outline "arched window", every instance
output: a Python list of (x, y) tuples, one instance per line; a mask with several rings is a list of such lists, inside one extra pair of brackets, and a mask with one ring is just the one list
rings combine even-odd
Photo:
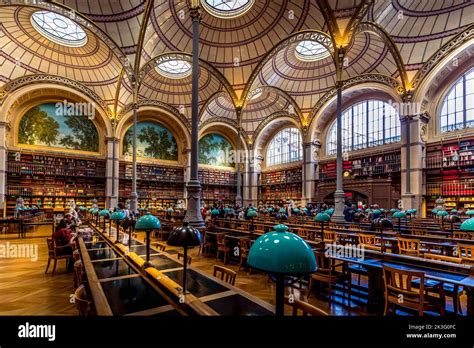
[(465, 74), (452, 86), (443, 101), (440, 116), (440, 131), (445, 132), (474, 127), (474, 69), (470, 69), (472, 70)]
[(300, 131), (296, 128), (288, 128), (281, 131), (275, 135), (270, 144), (267, 151), (267, 156), (266, 162), (267, 166), (269, 166), (287, 163), (299, 161), (302, 159), (302, 140)]
[[(342, 126), (343, 152), (347, 152), (386, 144), (394, 142), (400, 141), (400, 123), (398, 114), (395, 108), (391, 105), (385, 102), (378, 100), (367, 100), (353, 105), (344, 111), (342, 117)], [(327, 139), (327, 154), (332, 155), (336, 154), (337, 148), (337, 125), (335, 121), (331, 127)]]

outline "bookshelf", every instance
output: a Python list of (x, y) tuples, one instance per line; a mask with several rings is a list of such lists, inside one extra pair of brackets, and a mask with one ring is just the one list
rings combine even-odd
[(260, 200), (263, 200), (267, 204), (272, 204), (279, 203), (283, 201), (285, 202), (289, 200), (300, 201), (302, 197), (302, 167), (282, 170), (263, 172), (260, 177), (260, 185), (261, 191), (260, 196)]
[(446, 207), (450, 209), (470, 209), (474, 208), (474, 138), (473, 138), (444, 143), (438, 143), (430, 144), (427, 148), (425, 160), (426, 180), (426, 203), (427, 211), (431, 211), (435, 206), (435, 201), (440, 195), (445, 201)]
[[(139, 163), (137, 166), (137, 192), (139, 197), (138, 202), (139, 208), (146, 208), (159, 209), (175, 203), (178, 200), (184, 199), (184, 168), (178, 167), (159, 165), (155, 165)], [(119, 173), (119, 195), (122, 202), (130, 198), (132, 190), (132, 164), (127, 162), (120, 162)]]
[(38, 205), (48, 213), (61, 212), (69, 208), (70, 199), (74, 199), (77, 206), (82, 205), (91, 208), (95, 197), (98, 201), (99, 208), (105, 207), (105, 160), (100, 159), (82, 158), (46, 154), (15, 152), (9, 152), (7, 160), (6, 216), (13, 216), (17, 198), (22, 196), (26, 206)]
[(237, 175), (235, 171), (222, 169), (219, 170), (200, 167), (199, 169), (198, 178), (202, 186), (202, 192), (201, 199), (207, 204), (212, 204), (220, 201), (224, 204), (234, 204), (236, 199), (237, 189)]

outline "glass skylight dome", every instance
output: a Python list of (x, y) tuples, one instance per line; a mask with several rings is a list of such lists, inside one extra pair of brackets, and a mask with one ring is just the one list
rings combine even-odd
[(242, 15), (248, 11), (253, 5), (255, 0), (201, 0), (201, 3), (204, 9), (211, 14), (217, 17), (224, 18), (234, 18)]
[(87, 34), (81, 27), (69, 18), (54, 12), (44, 11), (37, 11), (32, 14), (31, 18), (31, 22), (33, 26), (41, 35), (54, 42), (65, 46), (76, 47), (84, 46), (87, 42)]
[(167, 78), (178, 79), (186, 77), (192, 72), (192, 67), (188, 61), (175, 59), (171, 59), (158, 63), (156, 67), (159, 73)]
[(324, 46), (317, 42), (309, 40), (305, 40), (300, 42), (296, 47), (295, 52), (296, 57), (301, 60), (306, 61), (315, 61), (323, 59), (330, 56), (330, 52)]

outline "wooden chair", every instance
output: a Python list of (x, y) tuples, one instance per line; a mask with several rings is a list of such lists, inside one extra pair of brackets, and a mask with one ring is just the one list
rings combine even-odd
[(351, 222), (350, 227), (351, 230), (360, 231), (361, 229), (360, 225), (353, 223), (352, 224)]
[(158, 241), (155, 245), (156, 248), (160, 251), (166, 251), (166, 249), (167, 245), (159, 242)]
[(262, 233), (263, 235), (264, 231), (265, 233), (263, 225), (261, 224), (255, 224), (255, 232), (258, 233)]
[(402, 254), (410, 255), (419, 257), (420, 256), (420, 252), (421, 246), (420, 240), (416, 239), (411, 239), (398, 237), (397, 239), (398, 243), (399, 253)]
[[(451, 296), (453, 298), (453, 302), (454, 312), (457, 314), (462, 314), (462, 308), (460, 300), (460, 296), (462, 293), (462, 288), (455, 284), (444, 283), (443, 288), (445, 295)], [(442, 255), (437, 254), (425, 253), (423, 258), (434, 260), (460, 264), (462, 263), (462, 258)], [(434, 283), (434, 280), (429, 282)]]
[(300, 311), (302, 312), (302, 316), (329, 316), (329, 313), (328, 313), (323, 310), (312, 305), (307, 302), (302, 301), (297, 299), (293, 299), (291, 300), (287, 295), (285, 298), (285, 304), (291, 307), (292, 307), (292, 315), (294, 316), (298, 316), (298, 312)]
[(412, 230), (412, 235), (421, 236), (422, 236), (426, 235), (426, 231), (421, 229), (417, 229), (415, 228), (413, 229)]
[(326, 243), (335, 243), (336, 241), (336, 233), (334, 231), (330, 230), (324, 230), (323, 242), (324, 241)]
[(74, 263), (75, 278), (74, 276), (74, 287), (77, 288), (84, 283), (84, 271), (81, 260), (79, 260)]
[(367, 249), (379, 251), (381, 250), (381, 246), (376, 244), (379, 242), (379, 238), (372, 234), (365, 234), (361, 233), (358, 235), (359, 241), (359, 245), (360, 245)]
[[(321, 251), (316, 251), (315, 254), (316, 259), (317, 271), (311, 274), (310, 282), (308, 292), (308, 298), (310, 297), (315, 280), (316, 281), (328, 284), (328, 292), (329, 302), (332, 298), (332, 287), (337, 283), (343, 283), (344, 288), (343, 297), (345, 297), (346, 289), (347, 287), (348, 299), (350, 304), (351, 292), (351, 276), (347, 269), (347, 263), (341, 263), (337, 264), (334, 259), (325, 256), (325, 252)], [(340, 267), (342, 265), (342, 272), (337, 271), (336, 268)]]
[(81, 316), (89, 316), (91, 312), (91, 308), (90, 305), (91, 303), (88, 298), (86, 292), (85, 287), (84, 285), (80, 285), (76, 290), (74, 294), (75, 303), (78, 309)]
[(199, 250), (198, 251), (198, 256), (201, 254), (205, 255), (203, 254), (209, 255), (212, 247), (213, 247), (214, 243), (211, 242), (208, 235), (204, 229), (203, 231), (203, 242), (200, 246)]
[[(66, 260), (66, 266), (73, 260), (72, 249), (70, 245), (62, 246), (57, 246), (55, 240), (51, 238), (47, 238), (48, 252), (48, 263), (45, 272), (46, 274), (48, 270), (50, 265), (51, 260), (54, 260), (52, 274), (54, 277), (56, 267), (57, 265), (57, 261), (62, 259)], [(70, 249), (71, 253), (67, 253)]]
[(227, 256), (231, 249), (225, 244), (227, 243), (225, 234), (221, 233), (220, 233), (216, 235), (217, 243), (217, 245), (216, 262), (219, 258), (220, 253), (223, 253), (224, 255), (224, 259), (223, 261), (225, 265), (227, 261)]
[[(435, 297), (428, 294), (425, 288), (425, 277), (424, 272), (404, 270), (383, 266), (383, 274), (385, 293), (385, 306), (384, 315), (391, 313), (396, 314), (396, 306), (417, 311), (419, 316), (423, 316), (425, 311), (439, 311), (440, 315), (444, 316), (445, 312), (445, 301), (444, 292), (442, 286), (437, 286), (429, 289), (431, 292), (436, 291), (439, 293), (439, 297)], [(419, 289), (414, 289), (412, 283), (415, 279), (419, 279)]]
[(472, 245), (458, 244), (457, 257), (460, 257), (463, 261), (463, 263), (474, 263), (474, 245)]
[(240, 239), (239, 240), (240, 258), (239, 267), (239, 271), (240, 271), (242, 267), (246, 265), (246, 260), (247, 260), (251, 244), (251, 240), (248, 238), (242, 238)]
[(467, 240), (471, 239), (471, 235), (467, 232), (463, 231), (455, 231), (453, 234), (453, 238), (458, 239), (463, 239)]
[(214, 265), (214, 270), (213, 275), (229, 284), (234, 286), (235, 284), (236, 277), (237, 273), (234, 271), (225, 267), (218, 265)]
[[(182, 257), (184, 261), (184, 253), (180, 252), (178, 252), (177, 257), (177, 258), (179, 261)], [(187, 258), (187, 264), (190, 265), (191, 265), (192, 259), (192, 257), (188, 255)]]
[(298, 228), (297, 231), (298, 236), (299, 236), (304, 239), (307, 240), (309, 239), (309, 234), (307, 229), (305, 228)]

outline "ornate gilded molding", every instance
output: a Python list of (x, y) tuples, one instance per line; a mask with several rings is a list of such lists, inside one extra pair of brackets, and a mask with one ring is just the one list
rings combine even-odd
[(294, 43), (306, 40), (315, 41), (322, 45), (330, 52), (334, 61), (334, 56), (335, 52), (332, 38), (327, 34), (321, 31), (317, 30), (303, 30), (295, 33), (286, 38), (281, 41), (276, 45), (266, 54), (255, 68), (246, 84), (246, 85), (242, 94), (242, 100), (245, 101), (249, 93), (255, 80), (257, 79), (258, 75), (265, 65), (268, 62), (280, 51), (290, 45)]
[(184, 115), (180, 114), (177, 109), (170, 105), (157, 100), (144, 99), (135, 104), (132, 103), (125, 106), (117, 117), (118, 120), (122, 119), (126, 114), (131, 112), (136, 106), (137, 110), (143, 107), (154, 107), (165, 110), (169, 112), (179, 119), (186, 127), (189, 130), (191, 126), (188, 119)]
[(417, 73), (413, 79), (412, 88), (415, 89), (420, 85), (423, 80), (430, 72), (430, 71), (452, 52), (459, 47), (470, 40), (474, 37), (474, 24), (459, 34), (447, 43), (431, 56), (430, 58), (422, 67)]
[(364, 21), (359, 23), (354, 34), (355, 37), (358, 33), (368, 32), (372, 32), (379, 36), (382, 40), (383, 39), (394, 59), (401, 78), (402, 84), (400, 89), (399, 87), (399, 93), (405, 91), (408, 81), (407, 73), (405, 67), (403, 60), (398, 48), (389, 34), (378, 24), (374, 22)]
[(47, 83), (56, 84), (72, 88), (88, 96), (102, 108), (109, 118), (113, 117), (111, 110), (105, 102), (100, 97), (96, 92), (77, 81), (64, 77), (46, 74), (36, 74), (24, 76), (9, 82), (0, 89), (0, 96), (4, 96), (0, 100), (0, 106), (3, 105), (4, 100), (8, 94), (13, 92), (16, 90), (25, 86), (36, 84)]
[(215, 117), (211, 117), (205, 121), (201, 123), (200, 122), (199, 128), (200, 130), (204, 128), (210, 124), (215, 123), (224, 123), (238, 130), (238, 126), (236, 121), (226, 118)]
[[(397, 90), (400, 88), (399, 82), (392, 77), (380, 74), (364, 74), (347, 80), (341, 81), (343, 90), (354, 86), (360, 84), (371, 82), (379, 83), (387, 86), (387, 85)], [(336, 96), (337, 90), (337, 86), (336, 86), (321, 97), (313, 108), (310, 115), (310, 119), (313, 119), (324, 105), (331, 99)]]

